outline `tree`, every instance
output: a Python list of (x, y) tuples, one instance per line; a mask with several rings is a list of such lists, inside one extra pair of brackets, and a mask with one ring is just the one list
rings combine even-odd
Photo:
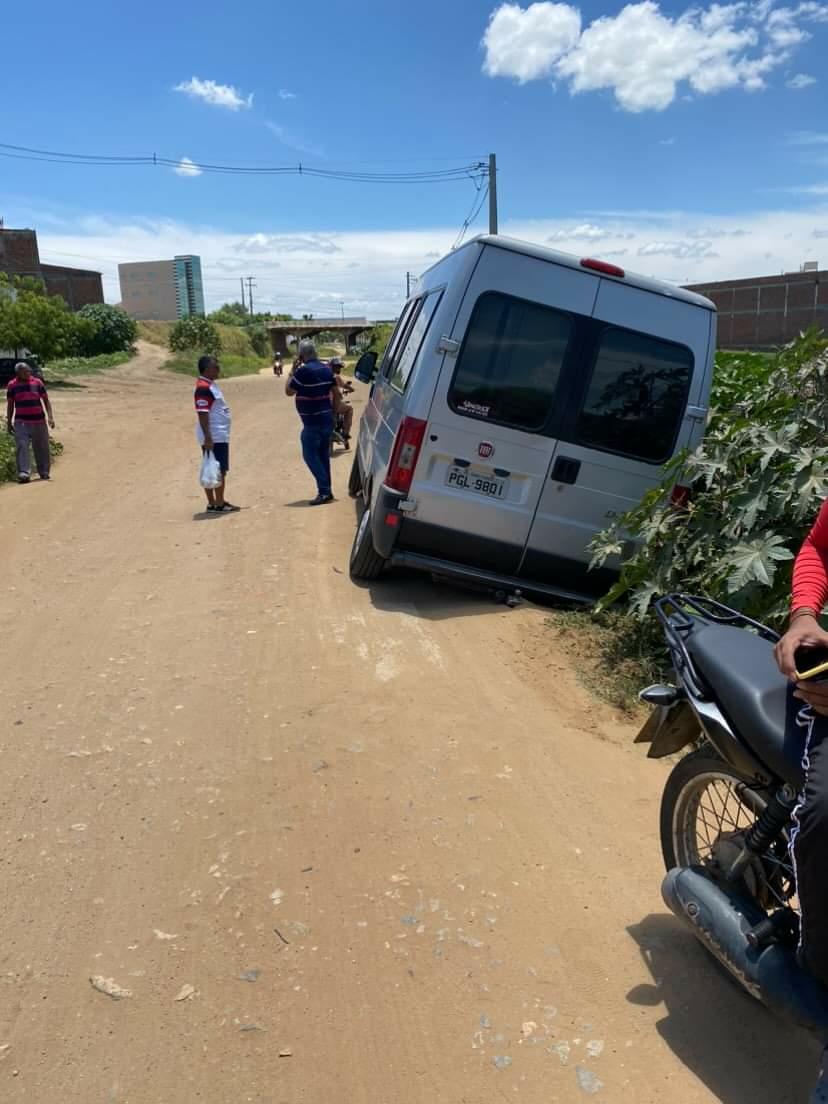
[[(88, 320), (77, 320), (60, 297), (48, 297), (43, 290), (32, 290), (31, 286), (11, 281), (15, 297), (5, 294), (0, 296), (0, 348), (19, 350), (25, 349), (45, 360), (72, 354), (76, 351), (79, 340), (90, 337), (92, 325)], [(6, 280), (3, 286), (8, 288), (10, 283)]]
[(250, 317), (244, 305), (238, 302), (226, 303), (208, 316), (210, 322), (228, 325), (242, 325), (249, 321)]
[(169, 339), (169, 346), (171, 350), (178, 352), (184, 352), (192, 350), (205, 354), (217, 355), (221, 350), (221, 339), (217, 330), (211, 321), (200, 317), (192, 316), (178, 321), (172, 330)]
[(82, 356), (94, 356), (100, 354), (130, 350), (137, 336), (137, 326), (134, 320), (121, 309), (107, 304), (92, 304), (83, 307), (76, 315), (77, 318), (92, 323), (93, 329), (90, 337), (79, 341), (78, 353)]

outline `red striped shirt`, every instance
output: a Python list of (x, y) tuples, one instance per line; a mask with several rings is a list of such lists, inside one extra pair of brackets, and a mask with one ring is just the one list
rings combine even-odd
[(40, 422), (46, 420), (42, 402), (47, 393), (45, 385), (37, 378), (32, 376), (28, 381), (21, 381), (15, 378), (11, 380), (7, 387), (7, 395), (13, 406), (15, 420), (23, 422)]
[(828, 599), (828, 500), (826, 500), (795, 561), (793, 573), (792, 600), (792, 610), (807, 607), (819, 613), (823, 610)]

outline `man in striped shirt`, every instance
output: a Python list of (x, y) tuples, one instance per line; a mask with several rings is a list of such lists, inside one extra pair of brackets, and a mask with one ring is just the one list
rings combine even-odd
[(317, 495), (309, 504), (313, 506), (333, 502), (330, 465), (330, 451), (334, 425), (332, 393), (335, 385), (333, 373), (329, 366), (321, 363), (318, 359), (314, 344), (307, 339), (299, 343), (299, 362), (288, 378), (285, 389), (287, 395), (296, 397), (296, 407), (303, 424), (301, 439), (303, 458), (317, 483)]
[(45, 385), (41, 380), (33, 376), (30, 366), (24, 362), (19, 362), (15, 367), (16, 374), (7, 387), (7, 428), (9, 433), (14, 435), (16, 444), (16, 463), (19, 483), (25, 484), (31, 480), (30, 444), (34, 451), (38, 474), (42, 480), (50, 480), (50, 462), (49, 435), (45, 418), (52, 429), (55, 425), (51, 406)]

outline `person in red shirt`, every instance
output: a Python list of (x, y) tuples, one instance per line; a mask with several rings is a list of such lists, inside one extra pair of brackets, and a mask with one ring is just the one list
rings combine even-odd
[(23, 361), (15, 365), (15, 378), (7, 385), (7, 431), (14, 435), (16, 443), (16, 462), (19, 484), (29, 483), (31, 476), (30, 444), (34, 451), (38, 474), (42, 480), (50, 480), (50, 462), (49, 435), (46, 420), (52, 429), (55, 425), (52, 409), (46, 388), (41, 380), (33, 376), (30, 366)]
[[(828, 601), (828, 504), (826, 500), (795, 561), (793, 575), (791, 610), (788, 630), (776, 646), (776, 659), (781, 671), (791, 682), (793, 698), (801, 705), (789, 712), (796, 729), (804, 735), (803, 763), (805, 782), (793, 815), (791, 850), (794, 861), (800, 912), (800, 933), (799, 952), (801, 964), (828, 987), (828, 887), (826, 883), (826, 866), (828, 862), (828, 705), (828, 682), (797, 682), (796, 651), (801, 648), (828, 649), (828, 633), (822, 628), (819, 619)], [(824, 1062), (822, 1075), (811, 1101), (828, 1101), (828, 1063)]]

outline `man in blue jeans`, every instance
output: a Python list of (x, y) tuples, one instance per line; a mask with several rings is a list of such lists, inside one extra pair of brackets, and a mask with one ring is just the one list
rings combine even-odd
[(335, 385), (334, 376), (330, 367), (319, 362), (314, 344), (309, 339), (299, 342), (298, 361), (285, 384), (286, 395), (295, 397), (297, 410), (303, 423), (301, 438), (303, 459), (317, 482), (317, 496), (308, 504), (313, 506), (333, 502), (330, 466), (330, 449), (334, 425), (332, 393)]

